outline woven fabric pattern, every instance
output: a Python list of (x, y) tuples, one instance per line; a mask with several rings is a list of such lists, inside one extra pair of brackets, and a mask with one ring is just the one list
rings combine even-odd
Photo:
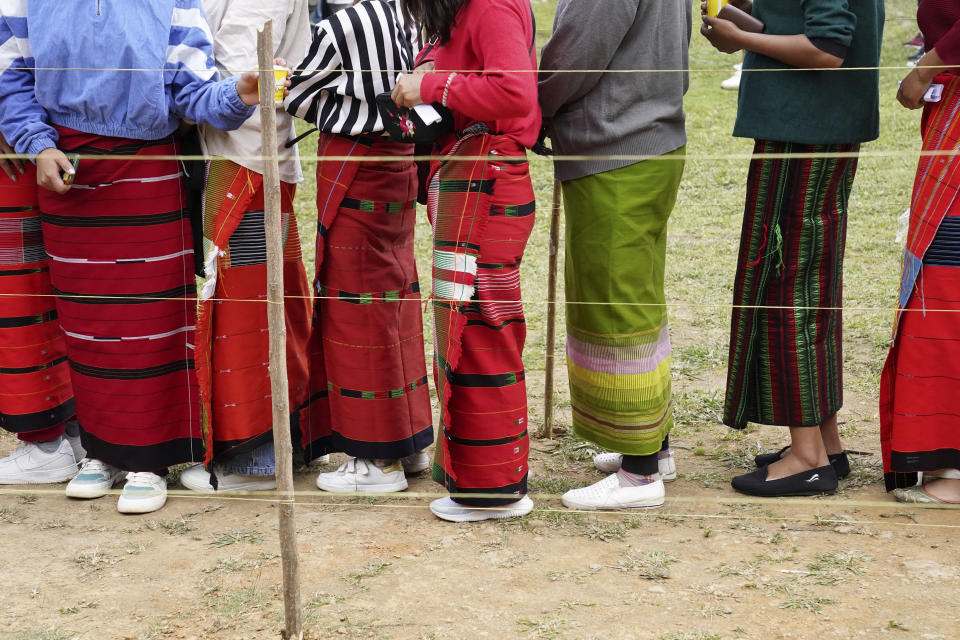
[[(514, 502), (526, 492), (529, 446), (525, 378), (522, 354), (526, 334), (518, 270), (534, 220), (533, 209), (534, 195), (523, 148), (503, 136), (477, 135), (465, 137), (443, 155), (460, 155), (482, 159), (461, 161), (451, 160), (435, 165), (428, 201), (428, 213), (434, 228), (434, 288), (435, 350), (434, 373), (441, 405), (441, 426), (433, 474), (462, 504), (493, 506)], [(470, 493), (501, 494), (505, 497), (468, 497)], [(529, 214), (506, 216), (506, 211)]]
[(37, 205), (36, 168), (27, 162), (27, 172), (14, 182), (0, 172), (0, 289), (5, 295), (0, 301), (0, 427), (24, 435), (52, 429), (74, 415), (75, 411), (65, 344), (52, 292), (49, 267), (41, 233), (41, 215)]
[[(751, 161), (734, 293), (727, 381), (723, 423), (736, 428), (744, 428), (748, 422), (787, 426), (815, 426), (838, 411), (842, 404), (842, 266), (846, 233), (847, 207), (857, 165), (857, 157), (814, 157), (760, 158)], [(857, 152), (859, 144), (812, 145), (756, 140), (754, 154), (828, 154)]]
[(881, 377), (880, 400), (881, 441), (887, 490), (915, 485), (918, 472), (960, 467), (960, 402), (956, 393), (960, 378), (960, 211), (960, 120), (960, 77), (943, 73), (936, 81), (945, 84), (943, 98), (939, 103), (927, 103), (923, 116), (923, 151), (953, 151), (950, 155), (921, 156), (914, 185), (909, 231), (901, 281), (901, 308), (894, 326), (894, 337)]
[(566, 224), (565, 282), (567, 335), (567, 364), (570, 384), (574, 431), (581, 437), (605, 449), (629, 455), (650, 455), (658, 452), (672, 425), (670, 362), (670, 339), (664, 293), (667, 223), (674, 204), (683, 171), (683, 161), (668, 158), (685, 153), (683, 148), (663, 157), (563, 183)]

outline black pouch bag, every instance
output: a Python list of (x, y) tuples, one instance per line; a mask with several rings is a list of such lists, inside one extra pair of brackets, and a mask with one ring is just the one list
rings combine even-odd
[(450, 110), (439, 103), (431, 105), (441, 117), (440, 121), (428, 125), (422, 119), (416, 109), (398, 106), (393, 101), (390, 93), (377, 94), (376, 100), (379, 113), (384, 124), (386, 133), (391, 140), (398, 142), (419, 144), (434, 143), (442, 137), (453, 132), (454, 126), (453, 114)]

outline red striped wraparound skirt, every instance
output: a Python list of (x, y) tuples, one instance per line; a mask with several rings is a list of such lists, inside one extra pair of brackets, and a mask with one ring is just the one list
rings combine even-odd
[[(308, 461), (333, 450), (368, 459), (395, 459), (420, 451), (433, 443), (433, 430), (424, 353), (418, 277), (414, 256), (416, 168), (411, 160), (413, 145), (389, 142), (384, 138), (352, 138), (321, 134), (318, 153), (317, 188), (318, 224), (314, 318), (309, 350), (311, 376), (309, 401), (300, 410), (300, 423)], [(323, 160), (327, 157), (360, 159), (367, 156), (396, 157), (398, 161), (367, 161)]]
[(42, 237), (35, 166), (28, 163), (27, 172), (14, 182), (0, 171), (0, 427), (18, 434), (24, 440), (47, 440), (55, 438), (62, 433), (64, 421), (72, 417), (75, 412), (65, 345), (59, 323), (50, 281), (49, 268)]
[[(196, 311), (192, 229), (184, 207), (183, 173), (177, 160), (148, 158), (175, 155), (178, 147), (170, 140), (146, 141), (102, 137), (59, 128), (61, 150), (82, 154), (74, 187), (64, 195), (41, 190), (40, 205), (52, 284), (69, 357), (77, 414), (87, 455), (128, 471), (151, 471), (202, 459), (203, 447), (200, 431), (200, 399), (194, 369), (194, 335)], [(104, 154), (127, 156), (119, 159), (97, 159)]]
[[(197, 371), (203, 403), (206, 462), (247, 451), (269, 440), (273, 421), (269, 367), (269, 337), (266, 299), (267, 275), (262, 176), (228, 160), (217, 158), (208, 164), (204, 211), (204, 237), (213, 244), (208, 253), (208, 279), (202, 289), (197, 332)], [(308, 380), (306, 346), (310, 330), (311, 303), (309, 286), (302, 260), (299, 234), (293, 210), (294, 185), (281, 183), (281, 206), (284, 243), (283, 266), (286, 331), (287, 370), (291, 408), (305, 402)]]
[(923, 150), (930, 153), (920, 158), (912, 196), (910, 222), (901, 280), (900, 307), (892, 344), (881, 376), (880, 399), (881, 444), (887, 490), (916, 484), (917, 473), (960, 468), (960, 288), (960, 155), (960, 79), (952, 74), (942, 74), (934, 81), (945, 84), (943, 100), (925, 105), (923, 121)]
[(484, 135), (467, 136), (443, 154), (483, 159), (448, 160), (435, 166), (429, 189), (428, 213), (434, 228), (433, 288), (435, 327), (435, 352), (434, 373), (441, 405), (441, 430), (433, 472), (434, 479), (445, 485), (457, 502), (477, 506), (496, 506), (516, 501), (526, 493), (529, 446), (525, 377), (522, 355), (525, 338), (525, 322), (521, 300), (519, 265), (534, 222), (534, 195), (524, 149), (505, 136)]

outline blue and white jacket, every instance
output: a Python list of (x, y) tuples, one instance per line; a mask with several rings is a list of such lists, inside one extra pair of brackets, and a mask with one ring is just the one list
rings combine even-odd
[(212, 37), (199, 0), (0, 0), (0, 130), (18, 153), (34, 155), (57, 144), (58, 138), (54, 124), (93, 134), (147, 140), (161, 139), (175, 131), (181, 118), (227, 130), (238, 128), (255, 110), (242, 102), (236, 90), (236, 77), (219, 82), (213, 58)]

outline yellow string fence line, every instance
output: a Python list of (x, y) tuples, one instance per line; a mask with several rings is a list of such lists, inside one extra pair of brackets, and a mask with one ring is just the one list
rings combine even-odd
[[(674, 505), (712, 505), (736, 509), (755, 505), (789, 507), (801, 506), (810, 507), (896, 510), (892, 516), (903, 516), (910, 521), (902, 522), (887, 518), (883, 520), (866, 520), (832, 516), (824, 517), (818, 514), (784, 516), (749, 512), (728, 514), (660, 511), (639, 513), (635, 510), (593, 511), (549, 507), (537, 509), (534, 513), (547, 513), (593, 515), (606, 515), (618, 517), (644, 517), (688, 519), (706, 519), (784, 522), (814, 522), (817, 526), (832, 525), (890, 525), (933, 528), (960, 529), (960, 524), (916, 522), (912, 511), (960, 511), (960, 504), (904, 504), (891, 501), (867, 500), (846, 500), (834, 498), (768, 498), (672, 496), (666, 498), (664, 508)], [(197, 500), (208, 500), (273, 504), (292, 504), (305, 507), (330, 507), (364, 509), (407, 509), (424, 510), (429, 508), (429, 504), (403, 504), (395, 502), (371, 502), (382, 499), (398, 500), (406, 502), (459, 496), (455, 494), (432, 492), (410, 492), (383, 494), (370, 493), (355, 497), (362, 502), (344, 502), (345, 496), (314, 490), (294, 491), (294, 499), (281, 499), (274, 490), (220, 495), (199, 493), (187, 490), (168, 490), (169, 497)], [(0, 495), (21, 496), (25, 494), (63, 496), (63, 489), (22, 489), (0, 488)], [(528, 493), (530, 499), (560, 501), (560, 494)], [(502, 494), (469, 494), (464, 497), (480, 498), (489, 497), (503, 498)], [(106, 495), (120, 496), (122, 490), (112, 489)], [(508, 507), (488, 507), (493, 510), (502, 510)], [(307, 501), (308, 497), (321, 499)]]
[[(585, 155), (549, 155), (549, 159), (555, 161), (686, 161), (746, 160), (765, 159), (870, 158), (907, 157), (911, 158), (934, 157), (952, 157), (960, 155), (960, 149), (950, 150), (918, 150), (885, 150), (850, 152), (755, 153), (749, 152), (718, 154), (672, 154), (668, 156), (639, 154)], [(438, 155), (394, 156), (366, 156), (362, 158), (347, 156), (322, 156), (309, 155), (300, 158), (300, 163), (309, 164), (319, 162), (358, 162), (363, 163), (441, 161), (474, 162), (500, 158), (493, 156)], [(135, 156), (112, 154), (70, 154), (84, 160), (165, 161), (206, 161), (216, 159), (225, 159), (238, 162), (264, 159), (263, 155), (237, 156), (184, 155), (180, 154)], [(32, 160), (34, 156), (20, 153), (0, 154), (0, 159)], [(74, 187), (87, 186), (78, 182)]]
[[(590, 73), (595, 74), (676, 73), (715, 73), (728, 70), (724, 67), (693, 67), (686, 69), (673, 68), (669, 69), (496, 69), (487, 71), (503, 74), (537, 74), (541, 73), (574, 74)], [(796, 72), (819, 71), (841, 72), (848, 71), (886, 71), (891, 70), (910, 71), (915, 68), (904, 63), (903, 65), (844, 67), (831, 68), (825, 67), (796, 67), (743, 69), (742, 73)], [(52, 71), (98, 71), (121, 72), (173, 72), (184, 69), (195, 72), (207, 72), (208, 68), (171, 67), (149, 68), (48, 67), (11, 67), (11, 70)], [(378, 74), (383, 73), (410, 73), (405, 69), (383, 69), (375, 68), (361, 69), (341, 69), (342, 73)], [(450, 73), (475, 74), (479, 72), (475, 69), (445, 69), (435, 73)], [(257, 73), (261, 69), (256, 68), (226, 69), (230, 73), (236, 75), (249, 72)], [(931, 69), (949, 70), (960, 67), (960, 65), (927, 66)], [(314, 69), (306, 69), (290, 68), (291, 73), (317, 71)]]
[[(578, 305), (652, 307), (662, 308), (757, 309), (794, 310), (814, 310), (876, 312), (886, 313), (895, 311), (908, 312), (918, 311), (925, 313), (960, 313), (960, 309), (899, 309), (895, 306), (883, 307), (849, 306), (829, 306), (739, 305), (719, 303), (688, 303), (684, 302), (662, 303), (623, 302), (611, 301), (607, 302), (559, 301), (522, 299), (518, 302), (529, 305)], [(20, 297), (83, 299), (102, 299), (106, 298), (119, 301), (183, 301), (184, 297), (173, 297), (63, 294), (30, 294), (0, 293), (0, 298)], [(264, 297), (247, 299), (229, 298), (212, 298), (206, 299), (215, 302), (255, 302), (267, 304), (282, 304), (282, 302), (269, 300)], [(455, 299), (418, 297), (416, 298), (392, 298), (391, 301), (412, 301), (427, 302), (431, 300), (442, 302), (463, 302)], [(299, 296), (285, 295), (282, 299), (331, 300), (342, 300), (336, 296)], [(515, 303), (519, 300), (490, 300), (489, 303)]]

